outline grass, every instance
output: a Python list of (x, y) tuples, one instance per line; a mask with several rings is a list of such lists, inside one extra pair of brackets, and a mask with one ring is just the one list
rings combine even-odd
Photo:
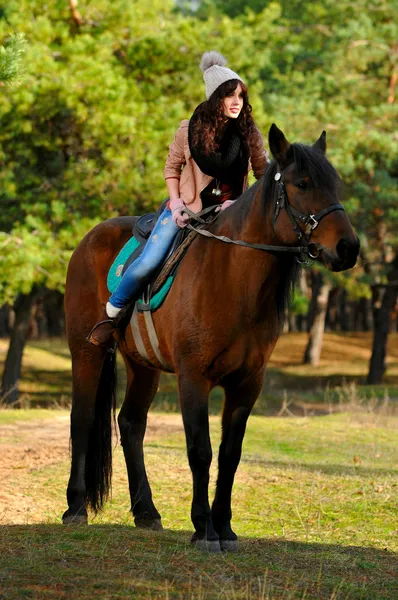
[[(292, 410), (299, 413), (324, 411), (325, 405), (351, 402), (366, 399), (373, 403), (387, 397), (395, 402), (398, 398), (398, 334), (390, 334), (388, 351), (387, 370), (384, 384), (380, 386), (365, 386), (371, 347), (371, 333), (326, 333), (319, 368), (301, 364), (308, 335), (302, 333), (281, 335), (270, 362), (263, 390), (255, 408), (256, 414), (268, 414), (278, 412), (284, 397), (288, 399)], [(27, 345), (24, 355), (20, 386), (22, 406), (28, 408), (32, 406), (69, 406), (71, 399), (71, 360), (65, 339), (33, 341)], [(157, 396), (153, 404), (154, 410), (177, 411), (178, 407), (175, 379), (173, 375), (163, 375)], [(211, 411), (218, 415), (222, 402), (222, 391), (217, 389), (212, 392)], [(119, 361), (120, 371), (118, 397), (122, 400), (125, 383), (124, 366)], [(0, 369), (4, 362), (8, 344), (7, 340), (0, 340)]]
[[(120, 446), (115, 447), (112, 497), (101, 514), (92, 519), (89, 527), (61, 527), (59, 518), (66, 506), (64, 496), (69, 470), (69, 462), (66, 456), (55, 463), (31, 470), (17, 470), (1, 487), (31, 500), (22, 525), (7, 525), (7, 511), (0, 520), (0, 598), (134, 598), (311, 599), (397, 600), (398, 594), (398, 527), (396, 503), (398, 488), (397, 434), (398, 418), (364, 411), (307, 418), (283, 418), (254, 416), (250, 418), (233, 495), (233, 525), (240, 538), (240, 552), (236, 555), (204, 555), (190, 548), (189, 538), (192, 527), (190, 522), (191, 478), (187, 463), (183, 431), (168, 426), (176, 423), (176, 415), (163, 415), (164, 430), (151, 437), (145, 447), (147, 468), (156, 506), (162, 515), (165, 532), (147, 532), (133, 529), (129, 508), (127, 476)], [(211, 417), (212, 448), (217, 449), (220, 435), (219, 418)], [(18, 411), (0, 412), (0, 423), (10, 424), (10, 414), (20, 423)], [(211, 473), (211, 494), (214, 490), (216, 467), (213, 463)], [(32, 410), (29, 415), (41, 417), (37, 424), (43, 424), (42, 414)], [(66, 412), (48, 411), (50, 419)]]
[[(0, 598), (85, 598), (278, 599), (331, 599), (394, 600), (398, 599), (397, 442), (398, 418), (393, 415), (398, 395), (398, 335), (390, 335), (386, 378), (384, 386), (364, 386), (371, 346), (370, 334), (326, 333), (320, 367), (316, 368), (301, 364), (306, 341), (306, 334), (282, 335), (271, 360), (265, 385), (249, 423), (233, 495), (233, 523), (241, 542), (239, 555), (208, 556), (194, 551), (189, 544), (190, 531), (191, 477), (186, 458), (184, 434), (173, 426), (178, 415), (162, 415), (166, 427), (146, 443), (146, 462), (156, 504), (162, 515), (165, 533), (136, 531), (129, 513), (128, 482), (120, 446), (114, 452), (114, 482), (111, 500), (88, 528), (60, 527), (60, 518), (65, 508), (65, 493), (69, 472), (67, 444), (47, 449), (47, 456), (29, 458), (47, 430), (50, 442), (52, 422), (57, 423), (57, 436), (68, 421), (66, 411), (40, 409), (0, 410), (0, 471), (8, 464), (8, 470), (0, 475)], [(65, 340), (30, 342), (25, 351), (20, 386), (22, 407), (45, 406), (57, 407), (70, 405), (71, 369), (69, 353)], [(152, 410), (179, 411), (174, 376), (164, 375)], [(214, 451), (218, 447), (220, 432), (219, 418), (210, 418)], [(211, 413), (219, 413), (222, 402), (221, 390), (215, 389), (211, 398)], [(283, 399), (284, 414), (325, 415), (300, 418), (260, 417), (279, 413)], [(18, 525), (10, 525), (9, 511), (14, 501), (20, 506)], [(0, 364), (4, 362), (8, 342), (0, 339)], [(119, 398), (123, 396), (125, 377), (121, 367)], [(211, 488), (213, 494), (217, 468), (212, 465)], [(5, 436), (1, 427), (12, 428)]]

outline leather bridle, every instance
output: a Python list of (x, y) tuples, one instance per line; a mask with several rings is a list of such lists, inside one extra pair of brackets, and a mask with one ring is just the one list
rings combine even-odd
[[(273, 178), (276, 182), (272, 218), (272, 224), (275, 235), (279, 237), (276, 231), (276, 223), (281, 210), (285, 210), (293, 226), (299, 242), (304, 243), (307, 248), (307, 252), (310, 258), (314, 259), (318, 258), (321, 250), (320, 245), (310, 241), (312, 233), (326, 215), (339, 210), (346, 211), (341, 203), (333, 203), (326, 208), (314, 214), (308, 214), (302, 213), (296, 209), (290, 204), (283, 179), (283, 174), (279, 169)], [(300, 225), (300, 224), (304, 225), (304, 231)]]

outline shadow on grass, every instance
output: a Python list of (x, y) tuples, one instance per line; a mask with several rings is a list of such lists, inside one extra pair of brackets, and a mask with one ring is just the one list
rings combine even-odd
[(242, 463), (255, 464), (265, 468), (279, 468), (311, 472), (315, 472), (330, 475), (364, 477), (387, 476), (393, 476), (398, 477), (398, 469), (370, 468), (364, 467), (360, 465), (322, 464), (307, 463), (288, 461), (267, 460), (251, 455), (253, 456), (244, 456), (240, 459)]
[[(274, 388), (284, 388), (290, 390), (304, 390), (312, 392), (318, 388), (319, 393), (327, 387), (332, 388), (338, 386), (343, 386), (352, 383), (359, 385), (366, 385), (366, 376), (353, 375), (343, 374), (345, 375), (334, 374), (322, 375), (308, 374), (290, 373), (285, 370), (270, 366), (267, 370), (267, 374), (264, 386), (264, 391), (269, 391)], [(384, 383), (381, 387), (385, 387), (389, 385), (396, 386), (398, 383), (398, 377), (387, 373), (384, 379)]]
[(190, 533), (170, 531), (158, 532), (146, 531), (123, 525), (92, 525), (88, 527), (63, 527), (59, 525), (42, 525), (22, 526), (0, 526), (0, 543), (2, 547), (0, 589), (2, 598), (38, 597), (43, 598), (77, 597), (85, 599), (111, 597), (146, 598), (304, 598), (340, 598), (396, 600), (398, 593), (397, 555), (384, 549), (295, 542), (285, 539), (241, 538), (239, 554), (204, 554), (189, 546)]
[(30, 370), (23, 373), (23, 382), (22, 391), (20, 392), (21, 402), (36, 407), (45, 408), (54, 405), (64, 406), (69, 404), (71, 400), (72, 388), (71, 372), (68, 370), (40, 370), (34, 371)]

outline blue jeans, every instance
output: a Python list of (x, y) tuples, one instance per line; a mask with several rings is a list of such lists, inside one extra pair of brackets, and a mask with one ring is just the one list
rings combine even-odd
[(165, 208), (159, 217), (142, 253), (128, 268), (124, 274), (117, 288), (108, 300), (114, 307), (123, 308), (130, 300), (137, 299), (143, 291), (145, 286), (166, 258), (170, 250), (173, 241), (180, 228), (173, 222), (171, 209)]

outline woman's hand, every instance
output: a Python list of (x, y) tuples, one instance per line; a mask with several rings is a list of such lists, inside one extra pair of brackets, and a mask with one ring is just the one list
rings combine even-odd
[(223, 202), (217, 210), (216, 208), (216, 212), (222, 211), (224, 210), (233, 204), (234, 204), (235, 200), (227, 200)]
[(178, 227), (183, 228), (188, 224), (190, 217), (184, 212), (185, 204), (181, 198), (176, 198), (170, 201), (170, 209), (172, 212), (172, 216), (173, 220), (177, 225)]

